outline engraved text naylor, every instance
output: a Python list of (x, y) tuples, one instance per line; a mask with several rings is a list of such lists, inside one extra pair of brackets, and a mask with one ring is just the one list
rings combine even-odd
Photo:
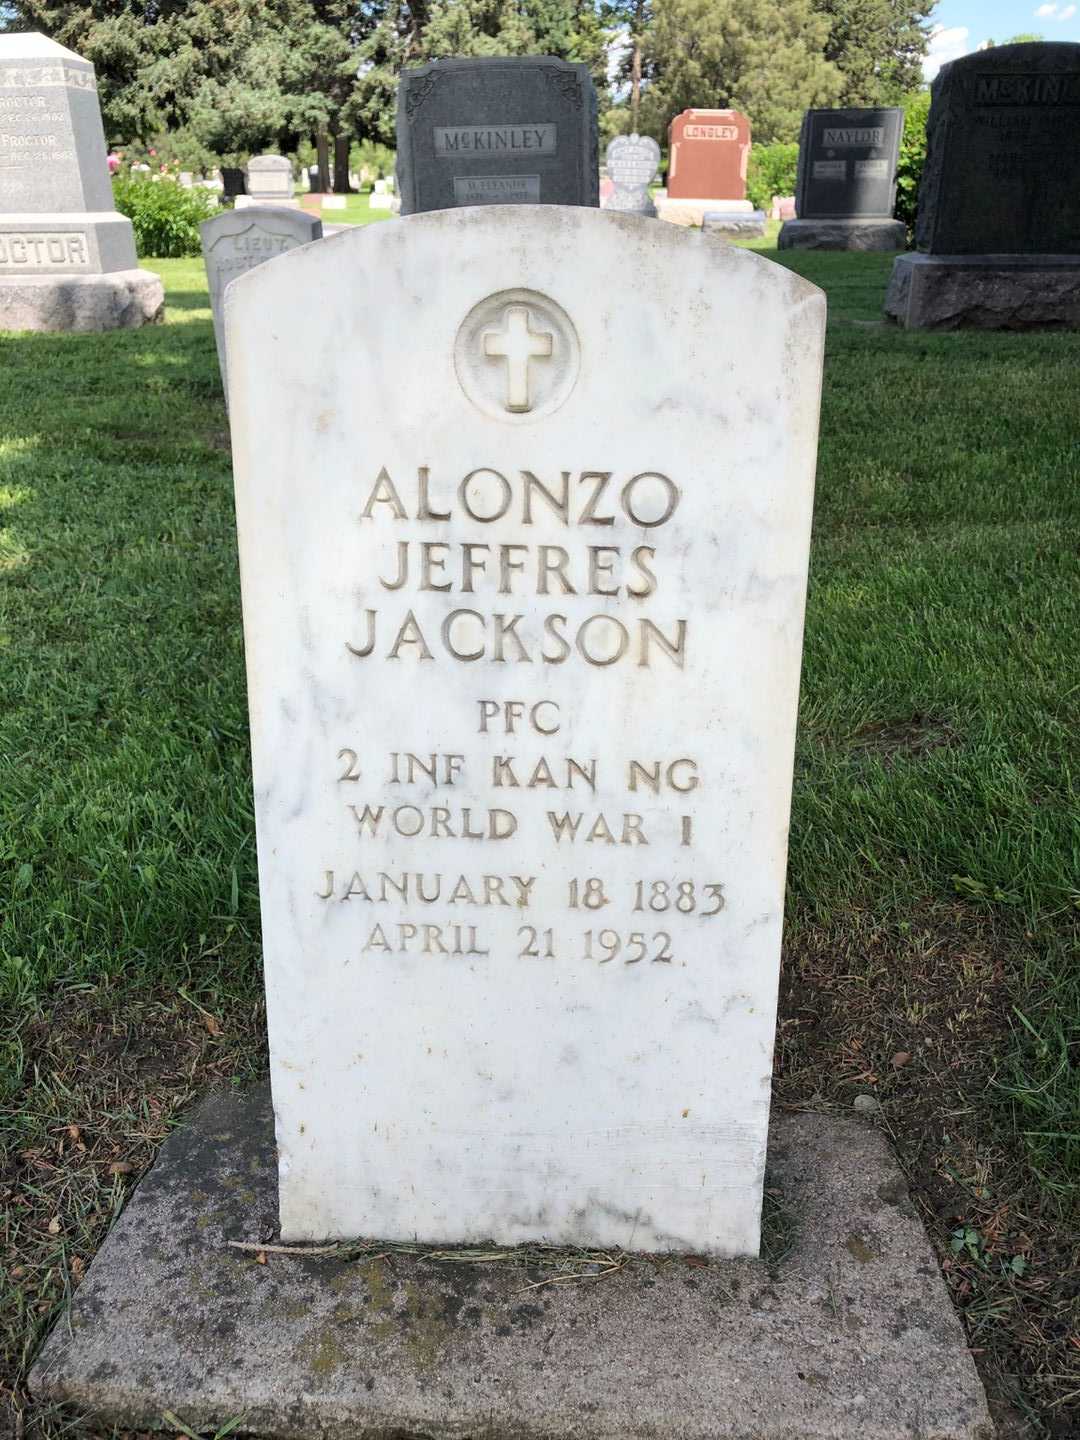
[(885, 142), (885, 130), (883, 126), (871, 127), (827, 127), (824, 131), (823, 144), (827, 147), (837, 148), (870, 146), (875, 147), (883, 146)]
[[(662, 625), (643, 615), (616, 616), (606, 608), (575, 622), (554, 608), (546, 614), (514, 612), (511, 605), (478, 610), (483, 597), (541, 596), (555, 604), (562, 596), (591, 596), (640, 602), (657, 592), (662, 575), (655, 544), (639, 543), (641, 529), (659, 533), (678, 508), (681, 490), (668, 476), (652, 470), (621, 477), (612, 472), (563, 470), (558, 476), (540, 476), (526, 469), (506, 474), (487, 466), (476, 467), (455, 484), (434, 479), (429, 466), (420, 466), (407, 485), (399, 485), (384, 466), (364, 488), (359, 520), (382, 531), (381, 560), (372, 579), (382, 592), (441, 592), (479, 598), (448, 609), (436, 630), (424, 629), (408, 606), (362, 609), (356, 633), (346, 639), (348, 651), (361, 660), (375, 654), (390, 659), (565, 663), (571, 659), (601, 668), (625, 660), (647, 669), (656, 657), (682, 668), (686, 659), (687, 621), (681, 618)], [(488, 541), (478, 527), (476, 540), (454, 543), (403, 535), (398, 526), (420, 523), (438, 526), (456, 514), (481, 527), (507, 518), (528, 528), (538, 515), (553, 516), (574, 536), (575, 544)]]

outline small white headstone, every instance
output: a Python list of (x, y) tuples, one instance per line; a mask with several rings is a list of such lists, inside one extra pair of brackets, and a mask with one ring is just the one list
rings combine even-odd
[[(744, 1255), (758, 1250), (823, 340), (824, 298), (812, 285), (761, 257), (670, 227), (648, 227), (586, 208), (490, 206), (432, 212), (338, 236), (235, 280), (225, 302), (282, 1226), (286, 1241), (360, 1235), (448, 1242), (523, 1241)], [(633, 302), (610, 280), (633, 276)]]
[(651, 137), (633, 134), (614, 138), (609, 144), (606, 153), (606, 169), (615, 189), (602, 202), (605, 209), (655, 216), (656, 210), (649, 193), (649, 187), (656, 179), (661, 157), (660, 147)]

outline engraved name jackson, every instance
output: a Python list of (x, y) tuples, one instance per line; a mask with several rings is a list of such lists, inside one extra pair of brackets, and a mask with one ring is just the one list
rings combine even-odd
[[(441, 593), (468, 600), (449, 599), (438, 624), (422, 626), (409, 604), (362, 606), (355, 632), (344, 640), (349, 654), (361, 661), (373, 657), (424, 663), (493, 661), (497, 663), (608, 666), (624, 662), (647, 668), (656, 663), (685, 668), (689, 622), (683, 617), (660, 622), (643, 613), (612, 614), (609, 607), (573, 621), (557, 606), (560, 597), (585, 596), (627, 600), (638, 607), (659, 591), (662, 577), (658, 541), (679, 507), (681, 490), (669, 477), (653, 469), (622, 476), (602, 470), (561, 471), (557, 476), (479, 466), (458, 479), (434, 476), (429, 466), (420, 466), (412, 476), (392, 476), (386, 466), (368, 483), (357, 519), (381, 533), (381, 565), (364, 581), (376, 594)], [(540, 516), (553, 517), (567, 532), (566, 543), (501, 542), (484, 538), (484, 527), (506, 519), (528, 532)], [(476, 526), (476, 538), (455, 542), (396, 536), (400, 526), (438, 526), (454, 518)], [(514, 596), (536, 597), (543, 603), (518, 611), (511, 604)], [(644, 530), (658, 543), (633, 543)]]

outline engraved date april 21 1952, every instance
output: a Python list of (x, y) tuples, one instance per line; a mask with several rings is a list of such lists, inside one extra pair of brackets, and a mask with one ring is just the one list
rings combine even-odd
[[(628, 906), (635, 917), (622, 927), (589, 928), (569, 938), (557, 938), (554, 927), (522, 925), (517, 928), (517, 958), (539, 960), (578, 959), (599, 964), (676, 963), (672, 934), (666, 930), (634, 927), (643, 923), (648, 927), (650, 915), (706, 919), (716, 916), (726, 907), (722, 883), (659, 879), (626, 881), (626, 894), (612, 898), (599, 877), (570, 878), (565, 899), (568, 909), (597, 912), (613, 904)], [(327, 869), (315, 896), (322, 901), (388, 904), (530, 908), (536, 876), (496, 875), (446, 877), (426, 872), (376, 872), (366, 877), (357, 871), (347, 878)], [(492, 953), (474, 924), (441, 919), (436, 923), (413, 917), (365, 924), (360, 949), (362, 956), (374, 953), (489, 957)]]
[[(566, 943), (557, 939), (553, 929), (524, 925), (517, 930), (517, 955), (519, 959), (556, 961), (569, 950), (570, 957), (605, 965), (618, 961), (628, 967), (643, 962), (669, 964), (678, 963), (672, 948), (672, 935), (666, 931), (632, 931), (626, 934), (607, 928), (596, 931), (590, 929)], [(361, 956), (373, 953), (478, 957), (490, 957), (492, 949), (481, 940), (477, 926), (453, 923), (421, 923), (405, 920), (394, 923), (376, 923), (368, 930), (360, 947)]]

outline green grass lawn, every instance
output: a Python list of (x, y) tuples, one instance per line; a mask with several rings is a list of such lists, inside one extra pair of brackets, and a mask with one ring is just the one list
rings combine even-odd
[[(1077, 1221), (1080, 1186), (1080, 981), (1077, 974), (1080, 718), (1080, 522), (1080, 335), (905, 335), (879, 320), (889, 257), (808, 254), (783, 258), (830, 293), (830, 319), (791, 850), (777, 1097), (790, 1106), (845, 1109), (870, 1094), (905, 1166), (995, 1402), (1042, 1435), (1075, 1435), (1080, 1394)], [(0, 841), (3, 848), (0, 960), (0, 1332), (7, 1355), (0, 1395), (21, 1412), (25, 1366), (132, 1185), (182, 1108), (209, 1083), (251, 1075), (263, 1064), (257, 887), (227, 431), (201, 261), (159, 261), (170, 299), (164, 327), (101, 337), (0, 337)], [(61, 1418), (30, 1414), (40, 1434), (60, 1434)], [(350, 197), (347, 219), (372, 219), (364, 197)]]

